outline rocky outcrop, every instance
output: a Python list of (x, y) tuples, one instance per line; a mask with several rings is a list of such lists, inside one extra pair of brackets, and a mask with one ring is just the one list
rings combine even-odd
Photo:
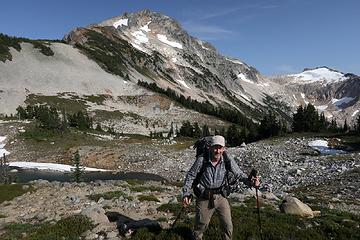
[(314, 217), (314, 214), (312, 209), (306, 204), (305, 204), (298, 199), (294, 197), (287, 196), (283, 201), (279, 208), (283, 212), (289, 214), (297, 215), (303, 217), (310, 217), (308, 218)]

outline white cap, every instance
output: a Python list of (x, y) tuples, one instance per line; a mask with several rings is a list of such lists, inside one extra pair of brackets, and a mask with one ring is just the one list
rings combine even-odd
[(219, 135), (216, 135), (212, 137), (211, 142), (211, 146), (219, 145), (223, 147), (225, 147), (225, 138), (223, 136)]

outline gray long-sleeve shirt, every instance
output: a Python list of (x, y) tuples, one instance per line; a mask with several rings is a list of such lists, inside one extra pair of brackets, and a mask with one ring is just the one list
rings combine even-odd
[[(189, 196), (191, 193), (191, 188), (195, 179), (197, 175), (201, 170), (203, 163), (207, 165), (206, 166), (202, 175), (199, 180), (199, 187), (202, 189), (213, 189), (221, 187), (225, 183), (224, 178), (226, 174), (226, 169), (223, 155), (217, 165), (213, 166), (210, 160), (208, 159), (204, 162), (203, 156), (199, 156), (195, 161), (191, 168), (187, 173), (184, 183), (183, 190), (183, 196)], [(239, 167), (232, 157), (227, 154), (227, 157), (230, 163), (230, 171), (234, 175), (232, 179), (238, 179), (248, 185), (249, 185), (248, 177)]]

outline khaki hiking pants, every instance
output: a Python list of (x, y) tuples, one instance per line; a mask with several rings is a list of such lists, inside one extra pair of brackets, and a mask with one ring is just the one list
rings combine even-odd
[(212, 204), (211, 200), (207, 200), (199, 198), (197, 198), (196, 203), (196, 212), (194, 232), (194, 238), (197, 240), (202, 240), (204, 233), (208, 226), (212, 216), (216, 211), (218, 215), (220, 220), (222, 235), (222, 239), (227, 240), (231, 240), (232, 238), (233, 228), (231, 216), (231, 211), (230, 206), (228, 200), (219, 194), (214, 194), (213, 197), (214, 199)]

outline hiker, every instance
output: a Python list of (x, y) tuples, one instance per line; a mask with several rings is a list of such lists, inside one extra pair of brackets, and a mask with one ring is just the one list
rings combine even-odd
[(217, 212), (219, 216), (222, 230), (223, 239), (232, 239), (233, 227), (232, 223), (230, 206), (227, 198), (230, 193), (227, 178), (228, 172), (232, 172), (233, 178), (243, 182), (247, 185), (258, 187), (260, 184), (258, 177), (254, 177), (248, 178), (240, 169), (236, 162), (225, 151), (225, 137), (217, 135), (210, 138), (210, 143), (208, 151), (208, 154), (203, 154), (197, 157), (194, 163), (188, 172), (185, 179), (183, 189), (183, 206), (188, 206), (191, 202), (191, 187), (196, 195), (196, 211), (194, 231), (194, 238), (197, 240), (202, 239), (204, 233), (209, 223), (214, 212)]

